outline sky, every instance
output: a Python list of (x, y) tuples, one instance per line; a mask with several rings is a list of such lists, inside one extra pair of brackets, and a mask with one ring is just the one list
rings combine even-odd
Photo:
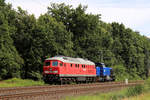
[(23, 9), (28, 11), (29, 14), (34, 14), (36, 17), (37, 18), (42, 14), (46, 13), (47, 12), (47, 8), (50, 4), (51, 3), (63, 3), (71, 5), (75, 8), (76, 7), (80, 4), (89, 6), (88, 7), (87, 9), (87, 13), (100, 14), (102, 15), (101, 18), (103, 21), (108, 23), (115, 22), (122, 23), (128, 28), (130, 28), (136, 31), (140, 32), (141, 35), (146, 35), (144, 36), (150, 37), (150, 0), (5, 0), (7, 4), (8, 3), (11, 3), (14, 9), (17, 9), (18, 5), (19, 6)]

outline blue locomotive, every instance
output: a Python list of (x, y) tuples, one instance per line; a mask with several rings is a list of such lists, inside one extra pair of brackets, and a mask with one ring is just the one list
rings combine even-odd
[(113, 72), (113, 69), (109, 67), (106, 67), (104, 63), (95, 63), (96, 67), (96, 80), (99, 81), (104, 81), (102, 82), (109, 81), (114, 81), (115, 80), (115, 76)]

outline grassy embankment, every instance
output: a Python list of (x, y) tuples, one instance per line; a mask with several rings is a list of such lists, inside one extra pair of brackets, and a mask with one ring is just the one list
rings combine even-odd
[(5, 80), (4, 81), (0, 81), (0, 87), (16, 87), (27, 86), (31, 86), (44, 85), (44, 82), (40, 81), (26, 80), (15, 78), (11, 79)]
[(125, 100), (150, 100), (150, 92), (146, 93), (144, 93), (138, 96), (136, 96), (128, 98), (122, 99)]
[[(120, 91), (116, 91), (107, 93), (100, 93), (83, 96), (73, 97), (65, 97), (67, 98), (61, 100), (149, 100), (150, 100), (150, 79), (149, 79), (143, 84), (145, 85), (139, 85), (132, 87), (124, 89)], [(139, 97), (141, 97), (141, 99), (136, 99), (139, 94)], [(147, 99), (144, 98), (144, 99), (143, 98), (142, 96), (144, 96), (144, 97), (147, 96)]]

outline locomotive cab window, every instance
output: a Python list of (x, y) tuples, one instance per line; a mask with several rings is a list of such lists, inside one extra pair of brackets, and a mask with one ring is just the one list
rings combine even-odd
[(50, 66), (50, 62), (45, 62), (45, 66)]
[(72, 68), (72, 63), (71, 66)]
[(61, 68), (63, 65), (63, 63), (60, 63)]
[(58, 62), (57, 61), (53, 61), (52, 64), (52, 66), (58, 66)]
[(104, 63), (96, 63), (96, 66), (101, 67), (106, 67)]

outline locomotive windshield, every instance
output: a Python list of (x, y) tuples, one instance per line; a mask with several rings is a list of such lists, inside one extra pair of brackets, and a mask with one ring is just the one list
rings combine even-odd
[(52, 66), (58, 66), (58, 62), (57, 61), (53, 61), (52, 64)]
[(106, 67), (104, 63), (96, 63), (96, 66), (101, 67)]
[(45, 66), (50, 66), (50, 62), (45, 62)]

